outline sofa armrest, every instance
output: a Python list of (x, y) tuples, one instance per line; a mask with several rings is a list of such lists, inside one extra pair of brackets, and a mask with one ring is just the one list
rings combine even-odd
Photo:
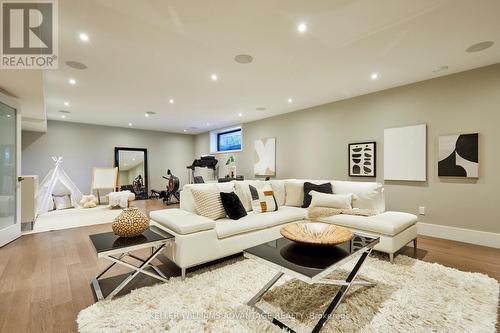
[(163, 209), (163, 210), (150, 211), (150, 218), (157, 223), (173, 231), (178, 234), (189, 234), (201, 231), (210, 230), (215, 228), (215, 221), (205, 217), (191, 213), (181, 209)]

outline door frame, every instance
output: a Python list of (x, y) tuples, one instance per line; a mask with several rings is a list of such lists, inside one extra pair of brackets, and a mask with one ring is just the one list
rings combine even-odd
[(0, 247), (20, 237), (21, 235), (21, 195), (20, 182), (17, 180), (21, 173), (21, 109), (19, 101), (17, 99), (0, 92), (0, 102), (9, 106), (15, 109), (16, 129), (16, 176), (15, 174), (16, 182), (16, 202), (15, 223), (11, 226), (4, 229), (0, 230)]

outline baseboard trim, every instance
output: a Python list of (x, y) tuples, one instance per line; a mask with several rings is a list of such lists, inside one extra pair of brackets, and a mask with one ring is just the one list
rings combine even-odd
[(495, 233), (447, 226), (426, 223), (418, 222), (417, 225), (417, 234), (422, 235), (452, 240), (495, 248), (500, 248), (500, 233)]

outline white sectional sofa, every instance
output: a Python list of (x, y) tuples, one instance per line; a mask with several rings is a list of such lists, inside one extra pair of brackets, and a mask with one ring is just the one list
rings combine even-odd
[(196, 214), (195, 204), (191, 191), (193, 187), (213, 186), (213, 184), (195, 184), (185, 185), (181, 193), (180, 209), (164, 209), (150, 212), (151, 223), (167, 231), (175, 236), (175, 245), (165, 250), (165, 255), (181, 268), (183, 279), (187, 268), (238, 253), (246, 249), (281, 237), (279, 230), (285, 224), (307, 219), (307, 208), (300, 208), (303, 198), (303, 183), (307, 181), (319, 184), (331, 181), (334, 193), (342, 194), (353, 193), (357, 199), (353, 201), (353, 208), (376, 210), (378, 214), (370, 217), (347, 215), (339, 215), (321, 218), (319, 221), (343, 226), (360, 233), (380, 236), (380, 242), (374, 249), (378, 251), (388, 253), (392, 263), (394, 253), (411, 241), (416, 245), (417, 229), (417, 215), (401, 212), (385, 211), (385, 201), (382, 184), (370, 182), (307, 180), (290, 179), (292, 180), (272, 180), (268, 182), (272, 186), (279, 209), (275, 212), (255, 213), (251, 210), (249, 184), (261, 188), (266, 182), (257, 180), (241, 181), (216, 184), (221, 192), (235, 192), (243, 203), (248, 215), (238, 220), (232, 220), (228, 218), (213, 220)]

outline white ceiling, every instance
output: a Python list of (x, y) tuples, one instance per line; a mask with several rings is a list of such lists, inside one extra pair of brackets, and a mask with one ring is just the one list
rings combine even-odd
[[(66, 109), (72, 112), (65, 120), (69, 121), (127, 127), (130, 121), (135, 128), (177, 132), (194, 127), (189, 133), (197, 133), (212, 129), (254, 120), (427, 79), (500, 62), (500, 0), (383, 0), (248, 1), (228, 0), (206, 1), (184, 0), (167, 1), (107, 0), (59, 0), (60, 70), (47, 71), (44, 79), (45, 101), (48, 118), (61, 120), (60, 110)], [(490, 40), (495, 42), (494, 47), (478, 53), (466, 53), (465, 49), (473, 43)], [(250, 54), (255, 58), (251, 64), (237, 64), (233, 58), (238, 54)], [(63, 63), (69, 59), (87, 64), (88, 69), (83, 71), (72, 69)], [(295, 28), (300, 22), (306, 22), (309, 30), (301, 35)], [(79, 32), (87, 32), (90, 42), (82, 43), (78, 37)], [(443, 65), (450, 66), (447, 71), (435, 75), (432, 70)], [(217, 73), (220, 79), (214, 83), (210, 78), (211, 73)], [(77, 86), (68, 85), (69, 77), (77, 79)], [(144, 118), (145, 111), (157, 112), (155, 116)], [(370, 75), (376, 71), (380, 78), (372, 82)], [(266, 111), (257, 111), (256, 107), (267, 107)], [(70, 101), (70, 107), (64, 107), (64, 101)], [(170, 97), (176, 101), (169, 105)], [(286, 102), (291, 96), (293, 103)]]
[(0, 90), (2, 90), (8, 95), (15, 97), (18, 101), (20, 105), (22, 118), (22, 130), (46, 131), (47, 127), (43, 86), (43, 72), (39, 70), (10, 70), (0, 69)]

